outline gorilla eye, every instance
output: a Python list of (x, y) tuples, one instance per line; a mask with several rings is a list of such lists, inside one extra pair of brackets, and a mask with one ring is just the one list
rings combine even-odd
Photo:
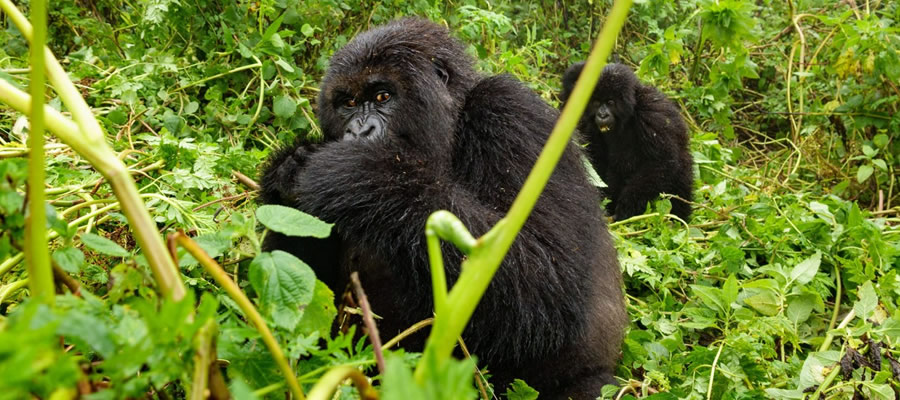
[(611, 106), (614, 105), (614, 100), (611, 99), (607, 101), (607, 104)]
[(351, 98), (349, 99), (347, 99), (344, 104), (345, 107), (352, 108), (356, 107), (357, 104), (355, 99)]
[(376, 96), (376, 101), (380, 103), (386, 102), (387, 101), (391, 98), (391, 94), (389, 92), (383, 91), (384, 92), (379, 92)]

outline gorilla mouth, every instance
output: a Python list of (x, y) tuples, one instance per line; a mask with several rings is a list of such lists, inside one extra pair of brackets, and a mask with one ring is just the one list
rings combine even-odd
[(610, 114), (605, 115), (607, 116), (603, 116), (596, 114), (594, 120), (595, 124), (599, 131), (603, 133), (608, 132), (614, 127), (614, 117)]

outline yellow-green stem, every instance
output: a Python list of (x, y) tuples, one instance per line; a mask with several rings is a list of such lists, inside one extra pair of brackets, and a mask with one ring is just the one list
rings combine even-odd
[(192, 400), (204, 400), (209, 398), (208, 388), (210, 365), (215, 362), (215, 341), (218, 329), (215, 319), (211, 319), (204, 324), (196, 334), (193, 341), (194, 347), (194, 369), (190, 398)]
[[(177, 269), (166, 251), (156, 227), (139, 196), (137, 189), (130, 177), (129, 172), (122, 161), (117, 158), (111, 148), (104, 142), (99, 146), (86, 143), (79, 134), (79, 127), (57, 111), (44, 105), (44, 118), (47, 128), (92, 164), (109, 182), (118, 199), (122, 202), (122, 210), (131, 223), (137, 241), (147, 257), (157, 283), (164, 297), (178, 300), (184, 297), (185, 291)], [(31, 115), (32, 108), (29, 95), (16, 88), (4, 80), (0, 80), (0, 101), (27, 116)], [(1, 5), (6, 0), (0, 0)]]
[(259, 332), (264, 343), (267, 347), (285, 378), (291, 391), (295, 398), (300, 400), (305, 399), (302, 389), (289, 363), (265, 321), (244, 293), (215, 260), (208, 256), (208, 254), (186, 235), (180, 232), (171, 235), (169, 240), (173, 239), (192, 255), (236, 303)]
[[(57, 112), (44, 107), (44, 112), (48, 114), (47, 125), (51, 131), (91, 163), (109, 182), (116, 196), (122, 202), (122, 209), (134, 232), (136, 241), (143, 251), (150, 266), (163, 297), (179, 300), (185, 296), (185, 289), (181, 280), (179, 271), (168, 254), (156, 226), (138, 195), (138, 191), (123, 162), (116, 157), (115, 153), (108, 144), (104, 133), (89, 107), (50, 50), (44, 45), (45, 66), (48, 78), (66, 107), (70, 110), (77, 125), (77, 129), (53, 129), (72, 126), (71, 122), (63, 122), (64, 118)], [(4, 81), (0, 80), (0, 100), (30, 117), (32, 109), (29, 96)], [(10, 0), (0, 0), (0, 10), (6, 13), (26, 39), (31, 43), (34, 33), (32, 27)]]
[(44, 133), (44, 119), (45, 75), (43, 67), (45, 60), (43, 49), (46, 42), (47, 4), (46, 0), (31, 0), (31, 23), (38, 28), (33, 33), (30, 61), (31, 67), (30, 76), (31, 108), (36, 111), (30, 116), (30, 129), (28, 140), (30, 151), (28, 163), (28, 210), (25, 231), (25, 251), (26, 265), (29, 275), (29, 284), (32, 296), (46, 303), (53, 303), (54, 288), (48, 248), (45, 186)]
[(358, 368), (349, 366), (341, 366), (332, 369), (325, 374), (320, 379), (311, 390), (309, 400), (330, 400), (335, 391), (345, 379), (351, 379), (353, 383), (356, 387), (361, 399), (366, 400), (378, 400), (378, 395), (374, 388), (370, 385), (367, 378)]

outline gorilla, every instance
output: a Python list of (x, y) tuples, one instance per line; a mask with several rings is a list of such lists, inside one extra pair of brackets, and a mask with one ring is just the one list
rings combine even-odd
[[(688, 201), (692, 201), (693, 175), (693, 161), (689, 149), (689, 138), (687, 128), (675, 104), (656, 88), (641, 84), (630, 68), (621, 64), (609, 64), (604, 69), (579, 124), (579, 129), (585, 140), (589, 158), (596, 172), (608, 186), (603, 193), (611, 200), (607, 209), (619, 221), (645, 212), (648, 203), (664, 192)], [(581, 62), (570, 66), (563, 76), (561, 100), (565, 104), (585, 63)], [(686, 221), (691, 213), (690, 204), (678, 199), (672, 199), (672, 213)]]
[[(263, 170), (261, 200), (266, 203), (291, 206), (334, 224), (332, 239), (294, 238), (271, 232), (263, 247), (288, 251), (310, 264), (320, 279), (333, 288), (343, 288), (353, 270), (358, 272), (374, 312), (382, 316), (378, 329), (387, 339), (434, 313), (424, 228), (428, 215), (443, 208), (457, 215), (476, 236), (486, 233), (510, 207), (550, 133), (559, 113), (517, 80), (508, 76), (482, 76), (473, 69), (473, 61), (445, 28), (423, 19), (398, 20), (362, 33), (333, 55), (318, 96), (317, 113), (325, 141), (314, 145), (303, 140), (273, 153)], [(573, 143), (567, 148), (544, 191), (477, 308), (463, 335), (469, 349), (492, 371), (494, 385), (500, 390), (519, 377), (550, 398), (595, 399), (603, 384), (614, 383), (613, 374), (628, 321), (624, 309), (621, 272), (595, 189), (588, 183), (579, 148)], [(445, 243), (444, 253), (449, 283), (457, 280), (463, 255)], [(404, 340), (404, 348), (421, 351), (425, 337)]]

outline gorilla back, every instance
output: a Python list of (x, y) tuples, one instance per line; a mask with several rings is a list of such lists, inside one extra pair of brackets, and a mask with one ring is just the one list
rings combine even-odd
[[(422, 19), (402, 19), (360, 34), (332, 57), (318, 100), (318, 115), (326, 141), (317, 146), (300, 141), (275, 153), (264, 169), (262, 201), (295, 207), (335, 224), (333, 237), (324, 241), (271, 234), (264, 247), (289, 251), (311, 264), (319, 277), (333, 288), (342, 289), (351, 271), (358, 271), (374, 311), (383, 317), (378, 330), (387, 338), (432, 314), (431, 282), (424, 233), (425, 220), (435, 210), (446, 209), (458, 216), (476, 236), (485, 233), (508, 210), (547, 138), (559, 113), (519, 82), (508, 76), (482, 77), (472, 69), (472, 60), (443, 27)], [(621, 275), (614, 248), (597, 201), (597, 193), (588, 183), (577, 146), (570, 144), (463, 334), (468, 347), (494, 373), (493, 383), (501, 390), (515, 378), (522, 378), (548, 398), (596, 398), (603, 383), (611, 383), (627, 320), (624, 310)], [(445, 245), (448, 281), (457, 280), (462, 254)], [(422, 337), (403, 346), (421, 350)]]

